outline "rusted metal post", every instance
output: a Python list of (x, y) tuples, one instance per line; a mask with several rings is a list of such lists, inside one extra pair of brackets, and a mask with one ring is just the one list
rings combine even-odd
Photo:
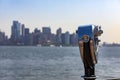
[(84, 80), (95, 80), (96, 79), (95, 72), (95, 64), (93, 63), (92, 58), (90, 52), (91, 54), (90, 50), (90, 46), (89, 48), (90, 44), (89, 46), (90, 40), (88, 43), (84, 43), (84, 59), (83, 63), (84, 65), (84, 69), (85, 75), (83, 76)]

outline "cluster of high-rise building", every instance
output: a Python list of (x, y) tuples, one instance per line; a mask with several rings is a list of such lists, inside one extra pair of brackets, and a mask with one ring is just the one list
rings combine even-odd
[[(42, 31), (37, 28), (36, 27), (32, 33), (31, 34), (29, 28), (26, 28), (24, 24), (21, 24), (21, 23), (17, 21), (13, 21), (11, 28), (11, 35), (9, 39), (8, 39), (5, 37), (5, 33), (1, 32), (0, 33), (0, 44), (1, 42), (1, 41), (5, 41), (6, 43), (6, 45), (35, 45), (48, 46), (52, 45), (59, 46), (71, 46), (69, 45), (73, 46), (77, 45), (77, 37), (75, 33), (71, 34), (68, 31), (64, 33), (62, 33), (62, 29), (60, 28), (56, 30), (56, 34), (54, 34), (51, 32), (51, 28), (49, 27), (42, 27)], [(4, 38), (1, 37), (3, 36)]]

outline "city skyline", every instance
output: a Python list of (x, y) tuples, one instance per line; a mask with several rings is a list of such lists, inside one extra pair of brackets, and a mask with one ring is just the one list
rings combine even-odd
[(83, 25), (90, 24), (101, 25), (102, 29), (103, 29), (104, 33), (101, 37), (101, 41), (104, 42), (120, 42), (120, 38), (118, 37), (120, 33), (120, 22), (119, 24), (120, 18), (120, 1), (118, 0), (102, 0), (98, 1), (94, 0), (61, 0), (59, 1), (51, 0), (12, 0), (0, 0), (0, 15), (1, 19), (0, 22), (0, 27), (1, 31), (7, 32), (5, 33), (10, 36), (11, 31), (10, 30), (11, 26), (11, 22), (14, 20), (18, 20), (22, 23), (24, 23), (26, 27), (30, 28), (31, 32), (36, 28), (42, 29), (43, 26), (49, 26), (52, 28), (52, 32), (55, 33), (56, 29), (58, 29), (60, 26), (63, 30), (63, 32), (68, 31), (71, 33), (75, 32), (78, 27), (78, 26)]
[[(30, 34), (31, 33), (34, 32), (35, 29), (39, 29), (42, 33), (42, 29), (46, 27), (49, 27), (50, 28), (50, 32), (54, 34), (56, 34), (57, 29), (61, 29), (59, 28), (63, 29), (61, 28), (63, 27), (57, 27), (55, 31), (53, 33), (53, 31), (50, 25), (48, 26), (41, 26), (40, 28), (38, 27), (33, 27), (33, 31), (32, 29), (31, 31), (29, 26), (28, 28), (25, 24), (26, 23), (20, 23), (21, 26), (24, 26), (30, 30)], [(19, 20), (13, 20), (11, 26), (10, 27), (10, 31), (9, 29), (10, 33), (9, 35), (7, 34), (6, 33), (4, 30), (3, 31), (1, 27), (0, 30), (0, 31), (5, 33), (5, 35), (9, 38), (10, 38), (12, 33), (11, 28), (14, 21), (19, 23)], [(76, 31), (72, 32), (68, 31), (70, 30), (64, 31), (66, 30), (63, 31), (62, 29), (62, 34), (63, 33), (64, 33), (68, 32), (72, 34), (75, 33), (76, 35)], [(76, 28), (76, 30), (77, 30), (77, 29)]]
[[(59, 36), (58, 33), (65, 34), (66, 33), (70, 35), (72, 35), (72, 34), (76, 34), (76, 31), (75, 32), (72, 32), (73, 33), (69, 32), (69, 30), (65, 31), (64, 33), (61, 27), (57, 28), (56, 31), (54, 33), (52, 32), (52, 28), (50, 26), (42, 26), (41, 29), (37, 27), (38, 28), (34, 27), (34, 30), (30, 32), (30, 28), (25, 26), (25, 24), (24, 23), (20, 23), (18, 20), (14, 20), (12, 21), (11, 30), (12, 30), (12, 26), (14, 24), (14, 21), (15, 23), (17, 22), (17, 23), (19, 23), (20, 26), (21, 26), (21, 29), (25, 28), (24, 29), (27, 29), (27, 34), (31, 34), (34, 33), (36, 31), (40, 32), (40, 33), (45, 33), (46, 34), (47, 33), (47, 34), (54, 34), (54, 35), (58, 35)], [(6, 41), (7, 39), (11, 39), (12, 36), (12, 31), (11, 32), (9, 38), (8, 35), (6, 34), (6, 32), (2, 31), (2, 29), (0, 29), (0, 34), (4, 34), (5, 38)], [(120, 42), (115, 42), (114, 40), (113, 42), (107, 42), (107, 41), (105, 41), (103, 42), (103, 41), (101, 42), (103, 44), (103, 43), (107, 43), (107, 44), (120, 44)], [(23, 33), (25, 34), (25, 32), (20, 32), (20, 31), (17, 31), (18, 33), (21, 33), (21, 37)], [(49, 28), (49, 30), (45, 31), (45, 29), (48, 29)], [(74, 43), (74, 38), (73, 39), (71, 38), (73, 40)], [(58, 38), (59, 39), (59, 37)], [(47, 32), (48, 32), (48, 33)], [(20, 35), (20, 34), (19, 34)], [(69, 38), (70, 39), (70, 38)]]
[[(40, 26), (36, 26), (38, 27), (33, 26), (31, 30), (31, 27), (26, 26), (26, 24), (24, 23), (22, 24), (25, 26), (27, 27), (25, 28), (29, 28), (31, 33), (32, 31), (33, 33), (34, 29), (38, 28), (36, 29), (42, 30), (43, 27), (50, 27), (51, 28), (51, 32), (55, 34), (56, 34), (56, 30), (59, 28), (64, 28), (59, 26), (57, 27), (52, 29), (53, 26), (48, 25), (44, 26), (46, 25)], [(7, 33), (8, 33), (8, 32), (9, 31), (9, 32), (9, 34), (5, 34), (8, 36), (9, 39), (11, 35), (11, 28), (13, 21), (20, 21), (18, 20), (11, 20), (10, 30), (8, 30), (8, 31), (7, 31), (2, 28), (0, 28), (0, 31)], [(68, 30), (70, 29), (66, 30), (63, 30), (63, 33), (68, 32), (66, 31), (70, 32), (72, 34), (72, 33), (76, 33), (77, 27), (76, 30), (71, 32)], [(53, 31), (53, 29), (54, 29), (54, 30)]]
[(48, 26), (46, 26), (42, 27), (42, 30), (38, 29), (39, 28), (34, 28), (34, 32), (33, 30), (31, 33), (29, 28), (26, 28), (25, 24), (24, 24), (20, 22), (15, 20), (15, 21), (12, 22), (11, 30), (11, 34), (9, 39), (7, 36), (6, 34), (5, 36), (5, 32), (0, 31), (0, 45), (13, 45), (17, 46), (15, 45), (22, 46), (34, 46), (39, 45), (44, 46), (48, 46), (52, 45), (57, 46), (76, 46), (78, 41), (77, 36), (75, 33), (70, 34), (69, 31), (67, 31), (64, 33), (62, 32), (62, 28), (58, 28), (56, 31), (56, 33), (52, 33), (51, 30), (52, 29)]

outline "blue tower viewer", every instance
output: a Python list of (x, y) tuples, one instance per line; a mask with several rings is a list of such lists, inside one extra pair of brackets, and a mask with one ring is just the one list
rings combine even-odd
[(101, 29), (101, 26), (91, 25), (85, 25), (83, 26), (79, 26), (77, 31), (76, 31), (78, 35), (78, 43), (80, 51), (80, 54), (84, 65), (85, 73), (84, 79), (87, 80), (95, 80), (96, 76), (95, 78), (95, 65), (97, 62), (97, 52), (98, 54), (97, 49), (97, 47), (100, 41), (98, 38), (99, 35), (100, 37), (103, 32)]

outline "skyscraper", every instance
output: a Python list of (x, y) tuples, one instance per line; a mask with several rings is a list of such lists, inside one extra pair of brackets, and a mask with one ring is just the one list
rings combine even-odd
[(41, 35), (41, 33), (39, 29), (35, 28), (34, 30), (33, 37), (33, 43), (34, 45), (41, 44), (42, 40)]
[(25, 35), (25, 25), (23, 23), (21, 27), (22, 27), (22, 37), (26, 36)]
[(62, 43), (61, 34), (62, 36), (62, 29), (60, 27), (58, 30), (57, 28), (56, 35), (56, 44), (59, 45)]
[(21, 25), (18, 21), (13, 21), (13, 23), (11, 29), (11, 39), (14, 40), (18, 40), (22, 34), (22, 30)]
[(70, 45), (70, 36), (69, 32), (66, 32), (65, 35), (65, 45)]
[(49, 27), (44, 27), (42, 29), (43, 39), (44, 41), (42, 42), (46, 44), (49, 40), (50, 43), (51, 33), (51, 28)]
[(30, 37), (29, 28), (25, 28), (25, 32), (24, 41), (23, 41), (25, 45), (29, 45), (30, 43)]
[(70, 45), (70, 36), (69, 32), (65, 32), (67, 33), (62, 33), (61, 37), (62, 39), (62, 44), (65, 45)]

